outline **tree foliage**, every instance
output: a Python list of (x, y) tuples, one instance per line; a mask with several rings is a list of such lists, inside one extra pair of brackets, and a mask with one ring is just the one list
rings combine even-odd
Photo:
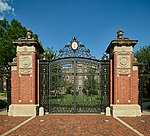
[(46, 47), (48, 48), (44, 49), (44, 54), (41, 55), (42, 58), (44, 58), (44, 57), (49, 60), (51, 60), (56, 59), (56, 55), (57, 51), (54, 51), (53, 48)]
[(71, 92), (72, 89), (73, 91), (73, 86), (72, 82), (68, 81), (67, 80), (65, 87), (67, 93), (70, 94)]
[(141, 62), (142, 77), (143, 94), (143, 97), (150, 97), (150, 44), (148, 45), (146, 45), (140, 48), (141, 49), (135, 52), (135, 56), (137, 59), (140, 64)]
[[(16, 48), (12, 43), (12, 41), (17, 40), (19, 38), (26, 37), (27, 29), (24, 25), (23, 27), (22, 24), (18, 21), (14, 19), (9, 22), (5, 19), (1, 20), (0, 21), (0, 64), (5, 65), (9, 64), (8, 63), (8, 62), (12, 62), (13, 59), (16, 55)], [(36, 34), (32, 34), (34, 35), (32, 36), (38, 40), (38, 36)]]
[(88, 93), (89, 95), (93, 94), (91, 95), (97, 95), (98, 93), (97, 89), (98, 91), (97, 87), (98, 89), (98, 82), (95, 78), (96, 68), (90, 67), (88, 70), (89, 75), (88, 75), (86, 80), (84, 82), (84, 89), (89, 92), (85, 92)]
[(137, 51), (135, 53), (135, 57), (137, 58), (138, 62), (142, 64), (142, 68), (143, 72), (147, 73), (150, 72), (150, 44), (148, 45), (146, 45), (142, 47)]

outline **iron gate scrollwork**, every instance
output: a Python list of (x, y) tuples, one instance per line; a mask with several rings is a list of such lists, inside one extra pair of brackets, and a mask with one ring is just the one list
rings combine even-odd
[(0, 64), (0, 92), (2, 93), (6, 93), (7, 95), (7, 102), (6, 100), (7, 104), (7, 112), (9, 107), (9, 106), (11, 103), (11, 67), (8, 65), (6, 65)]
[(105, 107), (109, 105), (109, 61), (106, 54), (102, 60), (99, 60), (94, 57), (90, 55), (90, 50), (85, 48), (86, 47), (82, 44), (74, 37), (64, 48), (60, 50), (59, 54), (56, 59), (52, 60), (48, 60), (44, 59), (40, 60), (40, 105), (44, 108), (46, 112), (53, 113), (99, 113), (105, 111)]

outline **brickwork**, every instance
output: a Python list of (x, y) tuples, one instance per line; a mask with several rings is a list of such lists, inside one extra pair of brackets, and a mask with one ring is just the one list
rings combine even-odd
[(133, 69), (133, 103), (136, 104), (138, 103), (138, 91), (137, 93), (138, 87), (138, 70), (137, 66), (133, 66), (136, 67), (136, 70)]
[[(12, 101), (9, 110), (9, 115), (16, 116), (29, 116), (36, 115), (37, 113), (37, 111), (38, 101), (37, 78), (37, 56), (41, 50), (42, 53), (43, 51), (43, 50), (39, 43), (33, 38), (32, 37), (32, 32), (29, 30), (27, 33), (27, 38), (21, 39), (19, 39), (13, 42), (17, 45), (17, 53), (16, 62), (13, 62), (14, 68), (12, 70), (12, 83), (11, 81), (12, 89), (11, 88), (12, 96)], [(23, 112), (24, 110), (24, 114)]]
[[(129, 38), (123, 38), (123, 32), (124, 31), (120, 30), (116, 33), (118, 34), (117, 39), (111, 41), (111, 42), (106, 51), (106, 52), (110, 54), (110, 61), (111, 59), (110, 67), (112, 72), (110, 72), (110, 84), (113, 84), (111, 85), (110, 86), (110, 102), (112, 110), (112, 114), (120, 116), (139, 116), (141, 115), (139, 106), (138, 105), (138, 68), (134, 66), (133, 65), (133, 48), (134, 46), (137, 42), (137, 40), (132, 40)], [(111, 97), (112, 95), (112, 99)]]
[(15, 71), (12, 67), (11, 76), (11, 103), (14, 103), (15, 104), (19, 102), (16, 100), (19, 100), (19, 80), (17, 68), (16, 66), (11, 66), (16, 68), (15, 69)]
[(112, 86), (113, 82), (112, 76), (113, 78), (112, 73), (112, 60), (110, 60), (110, 104), (112, 104), (113, 100), (113, 91), (112, 93), (113, 89), (112, 87), (114, 86)]

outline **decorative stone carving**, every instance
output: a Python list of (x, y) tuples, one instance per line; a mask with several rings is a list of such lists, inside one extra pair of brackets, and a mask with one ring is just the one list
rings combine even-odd
[(133, 51), (132, 46), (118, 46), (114, 47), (113, 53), (114, 52), (126, 52), (124, 53), (128, 52), (132, 52)]
[(27, 46), (17, 46), (17, 52), (23, 52), (21, 53), (26, 52), (24, 53), (29, 52), (35, 52), (36, 50), (34, 46), (29, 46), (25, 45)]
[(32, 73), (32, 69), (20, 69), (19, 72), (21, 74), (31, 74)]
[(19, 61), (19, 68), (32, 68), (32, 56), (26, 55), (22, 55), (24, 56), (20, 56)]
[(130, 69), (118, 69), (117, 72), (119, 74), (130, 74)]
[(11, 69), (13, 71), (17, 70), (17, 66), (12, 66)]
[(117, 68), (130, 68), (130, 56), (126, 55), (118, 55), (118, 64)]

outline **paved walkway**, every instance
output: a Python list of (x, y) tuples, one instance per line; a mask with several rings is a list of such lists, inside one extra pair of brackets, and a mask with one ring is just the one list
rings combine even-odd
[(128, 118), (119, 118), (117, 119), (111, 116), (100, 115), (96, 114), (90, 115), (83, 114), (85, 115), (79, 114), (65, 115), (61, 115), (53, 114), (55, 115), (50, 115), (31, 117), (9, 117), (5, 115), (1, 115), (0, 118), (0, 135), (5, 136), (5, 135), (12, 136), (136, 136), (140, 135), (141, 136), (145, 135), (146, 136), (150, 136), (150, 117), (149, 115), (145, 115), (140, 117)]
[(111, 116), (109, 117), (104, 115), (94, 114), (90, 115), (84, 114), (85, 115), (80, 114), (60, 115), (54, 114), (42, 116), (30, 117), (13, 117), (7, 116), (7, 112), (6, 111), (0, 112), (0, 135), (3, 136), (56, 136), (139, 136), (137, 135), (144, 136), (150, 136), (150, 111), (149, 111), (145, 108), (150, 105), (150, 102), (146, 102), (148, 103), (144, 103), (143, 108), (144, 109), (143, 114), (141, 117), (126, 117), (115, 118)]

